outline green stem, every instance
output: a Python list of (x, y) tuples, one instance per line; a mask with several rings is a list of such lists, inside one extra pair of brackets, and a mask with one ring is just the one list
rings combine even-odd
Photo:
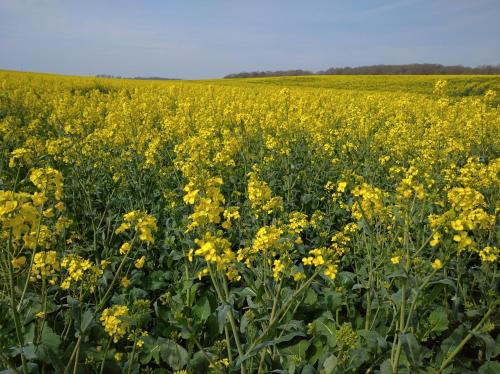
[(246, 353), (247, 354), (252, 351), (255, 347), (269, 332), (277, 321), (279, 320), (282, 313), (287, 310), (289, 306), (303, 290), (310, 285), (320, 272), (318, 269), (302, 286), (293, 293), (287, 301), (280, 309), (276, 314), (274, 319), (270, 320), (269, 324), (259, 336), (254, 341), (247, 350)]
[[(244, 353), (242, 347), (239, 337), (238, 329), (237, 326), (232, 307), (231, 307), (229, 311), (229, 318), (230, 324), (232, 329), (238, 352), (241, 358), (242, 357)], [(222, 274), (223, 283), (223, 287), (226, 299), (226, 303), (228, 303), (229, 297), (229, 291), (227, 282), (226, 278), (224, 274)], [(245, 367), (242, 363), (240, 371), (243, 374), (246, 372)]]
[[(125, 254), (119, 266), (111, 283), (103, 297), (99, 303), (96, 308), (96, 313), (100, 311), (100, 309), (104, 306), (108, 299), (111, 296), (111, 292), (124, 266), (127, 259), (129, 255)], [(132, 251), (135, 240), (137, 235), (136, 234), (132, 240), (129, 251)]]
[(204, 349), (201, 345), (198, 340), (193, 333), (192, 329), (188, 326), (188, 329), (195, 344), (205, 357), (213, 368), (214, 368), (216, 372), (220, 374), (224, 374), (224, 373), (213, 361), (208, 355)]
[[(15, 325), (16, 335), (21, 352), (21, 357), (23, 372), (25, 374), (29, 373), (26, 359), (24, 355), (24, 341), (22, 331), (22, 327), (21, 323), (18, 309), (16, 308), (15, 291), (15, 286), (13, 272), (11, 264), (8, 260), (7, 265), (9, 275), (10, 291), (11, 307)], [(10, 230), (9, 237), (7, 247), (7, 252), (9, 254), (12, 243), (12, 230)], [(29, 280), (29, 273), (28, 278)]]
[(80, 350), (81, 345), (79, 344), (78, 343), (77, 348), (74, 362), (73, 373), (74, 374), (78, 373), (77, 372), (78, 363)]
[(30, 260), (30, 264), (29, 268), (23, 289), (22, 293), (17, 306), (17, 310), (19, 311), (21, 307), (28, 288), (30, 277), (34, 262), (34, 259), (39, 240), (41, 228), (41, 224), (43, 215), (44, 204), (42, 204), (40, 208), (39, 215), (40, 213), (38, 222), (37, 229), (35, 244)]
[[(281, 290), (282, 284), (282, 279), (284, 278), (280, 278), (280, 280), (278, 284), (278, 289), (274, 296), (273, 297), (273, 304), (270, 317), (270, 320), (273, 320), (275, 313), (277, 305), (277, 304)], [(266, 352), (262, 351), (259, 364), (258, 373), (262, 373), (263, 368), (264, 370), (264, 365)]]
[[(224, 295), (221, 291), (219, 282), (217, 278), (217, 272), (212, 271), (211, 265), (207, 263), (207, 267), (209, 271), (210, 276), (218, 297), (220, 301), (227, 304), (228, 302), (227, 300), (229, 296), (227, 289), (227, 283), (225, 283), (224, 292), (225, 290), (226, 296), (225, 298)], [(239, 356), (241, 357), (243, 356), (243, 352), (239, 338), (238, 330), (236, 324), (233, 312), (231, 307), (228, 314), (229, 319), (232, 332), (236, 343)], [(243, 365), (241, 367), (241, 372), (245, 374), (245, 369)], [(226, 282), (224, 275), (223, 277), (223, 281)]]
[[(395, 353), (394, 358), (392, 361), (393, 374), (397, 374), (399, 369), (399, 362), (401, 351), (402, 345), (402, 341), (401, 337), (405, 331), (406, 295), (406, 280), (404, 280), (401, 291), (401, 304), (399, 324), (398, 339)], [(408, 212), (405, 218), (404, 247), (406, 251), (405, 268), (406, 274), (408, 274), (410, 269), (411, 260), (410, 256), (409, 243), (409, 223)]]
[(102, 374), (103, 374), (104, 370), (104, 366), (106, 361), (107, 355), (108, 352), (112, 341), (112, 337), (110, 337), (106, 346), (103, 357), (101, 364), (99, 373)]
[(136, 336), (134, 339), (132, 352), (131, 353), (130, 360), (129, 360), (127, 373), (130, 374), (132, 369), (132, 365), (135, 357), (136, 346), (137, 338)]
[(68, 371), (70, 367), (72, 362), (76, 355), (79, 350), (79, 347), (81, 343), (82, 337), (80, 334), (75, 345), (75, 347), (73, 350), (67, 365), (64, 371), (64, 374), (66, 374)]
[(476, 326), (468, 334), (459, 344), (446, 360), (445, 359), (439, 369), (438, 373), (441, 373), (461, 351), (465, 345), (479, 330), (484, 323), (489, 317), (493, 311), (497, 307), (493, 305), (487, 312)]
[(230, 338), (229, 331), (227, 325), (227, 323), (224, 323), (225, 337), (226, 342), (226, 346), (228, 357), (229, 360), (231, 365), (233, 364), (233, 359), (231, 349)]
[(1, 353), (0, 352), (0, 357), (3, 362), (4, 360), (4, 362), (14, 373), (18, 374), (20, 373), (17, 369), (16, 367), (11, 361), (8, 357)]

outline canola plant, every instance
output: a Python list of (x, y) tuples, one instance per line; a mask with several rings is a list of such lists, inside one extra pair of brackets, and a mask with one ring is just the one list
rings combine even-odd
[(15, 373), (271, 373), (487, 373), (499, 371), (500, 337), (499, 259), (500, 125), (498, 77), (319, 77), (193, 82), (156, 82), (67, 77), (0, 71), (0, 367)]

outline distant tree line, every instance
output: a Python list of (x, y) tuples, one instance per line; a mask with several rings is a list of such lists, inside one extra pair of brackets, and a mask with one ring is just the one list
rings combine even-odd
[(96, 75), (97, 78), (101, 78), (120, 79), (127, 79), (146, 80), (180, 80), (176, 78), (154, 77), (156, 76), (150, 77), (139, 77), (141, 76), (135, 77), (127, 77), (117, 76), (106, 74), (100, 74)]
[(299, 70), (290, 70), (270, 71), (266, 71), (244, 72), (226, 75), (224, 78), (243, 78), (260, 77), (283, 76), (297, 76), (312, 75), (317, 74), (311, 71), (298, 69)]
[(288, 76), (317, 75), (410, 75), (444, 75), (448, 74), (452, 75), (467, 74), (500, 74), (500, 64), (495, 66), (491, 65), (482, 65), (475, 67), (471, 67), (460, 65), (455, 65), (447, 66), (439, 64), (405, 64), (403, 65), (374, 65), (355, 67), (333, 67), (322, 71), (314, 72), (306, 70), (292, 70), (244, 72), (226, 75), (224, 78), (240, 78), (263, 77)]

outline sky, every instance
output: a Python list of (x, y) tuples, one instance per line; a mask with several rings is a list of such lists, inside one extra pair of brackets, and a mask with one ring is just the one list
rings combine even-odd
[(242, 71), (304, 69), (315, 71), (335, 67), (377, 64), (438, 63), (446, 65), (460, 64), (470, 66), (500, 63), (500, 0), (394, 0), (390, 1), (366, 0), (282, 0), (162, 0), (84, 0), (0, 0), (0, 69), (83, 75), (107, 74), (125, 76), (156, 76), (187, 79), (215, 78)]

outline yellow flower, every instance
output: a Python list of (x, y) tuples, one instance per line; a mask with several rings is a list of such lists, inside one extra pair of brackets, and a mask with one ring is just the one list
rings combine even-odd
[(442, 268), (443, 266), (443, 264), (440, 259), (435, 259), (432, 263), (431, 265), (434, 270), (438, 270)]
[(136, 263), (134, 264), (137, 269), (141, 269), (144, 266), (145, 260), (146, 259), (145, 256), (143, 256), (134, 262)]
[(120, 234), (126, 231), (131, 227), (130, 223), (126, 222), (124, 223), (123, 223), (115, 230), (115, 234)]
[(464, 230), (464, 227), (461, 220), (458, 219), (451, 222), (451, 227), (456, 231), (460, 231)]
[(184, 189), (184, 191), (188, 192), (186, 194), (183, 198), (184, 202), (187, 204), (193, 205), (195, 203), (197, 195), (198, 195), (199, 191), (198, 189), (194, 190), (191, 191), (187, 185)]
[(295, 281), (299, 281), (305, 278), (305, 277), (304, 273), (300, 272), (297, 272), (293, 274), (293, 278)]
[(15, 269), (19, 268), (25, 265), (26, 261), (26, 257), (25, 256), (22, 256), (15, 258), (11, 260), (12, 266)]
[(123, 243), (119, 250), (119, 252), (121, 255), (125, 255), (129, 252), (131, 247), (130, 243), (126, 242), (124, 243)]
[(103, 275), (103, 270), (98, 266), (93, 264), (93, 262), (78, 255), (70, 254), (65, 256), (61, 262), (61, 267), (67, 270), (67, 278), (62, 282), (61, 287), (63, 289), (68, 289), (72, 283), (82, 282), (84, 290), (91, 292), (95, 291), (97, 280)]
[(121, 279), (121, 284), (124, 288), (128, 288), (130, 284), (130, 281), (126, 276)]
[(439, 243), (441, 238), (441, 234), (439, 232), (435, 232), (432, 237), (432, 240), (430, 241), (430, 245), (433, 247), (437, 246)]
[(197, 276), (200, 281), (203, 277), (208, 276), (209, 272), (208, 268), (204, 268), (204, 269), (198, 272), (197, 275)]
[(115, 230), (116, 235), (122, 233), (133, 227), (139, 235), (139, 239), (150, 244), (154, 243), (154, 239), (152, 233), (157, 231), (156, 218), (150, 215), (145, 212), (134, 210), (123, 215), (124, 222)]
[(123, 353), (119, 352), (116, 352), (114, 356), (115, 361), (119, 362), (121, 361), (123, 357)]
[(275, 261), (274, 259), (273, 270), (273, 277), (275, 280), (279, 280), (280, 276), (283, 271), (285, 267), (281, 260), (277, 259)]
[(479, 254), (482, 261), (483, 262), (495, 262), (500, 254), (499, 248), (488, 246), (484, 248), (479, 252)]
[(39, 252), (35, 254), (33, 265), (31, 272), (30, 280), (33, 282), (37, 280), (48, 279), (50, 284), (54, 284), (57, 277), (57, 273), (60, 269), (60, 264), (55, 251), (49, 251), (45, 252)]
[(313, 263), (314, 258), (310, 256), (308, 257), (302, 258), (302, 263), (303, 261), (304, 265), (312, 265)]
[(395, 256), (391, 257), (391, 260), (392, 264), (396, 264), (395, 265), (400, 263), (400, 256)]
[(347, 186), (347, 182), (342, 181), (338, 183), (337, 187), (337, 191), (342, 193), (345, 192)]
[(325, 276), (329, 277), (331, 280), (335, 280), (337, 273), (337, 266), (334, 264), (329, 264), (327, 267), (326, 271), (325, 269)]
[(115, 305), (102, 311), (102, 314), (100, 320), (107, 334), (111, 337), (116, 344), (127, 332), (129, 328), (129, 325), (126, 319), (128, 316), (129, 311), (127, 306), (123, 305)]
[(41, 311), (35, 314), (36, 319), (37, 318), (41, 319), (45, 318), (45, 313), (42, 311)]

